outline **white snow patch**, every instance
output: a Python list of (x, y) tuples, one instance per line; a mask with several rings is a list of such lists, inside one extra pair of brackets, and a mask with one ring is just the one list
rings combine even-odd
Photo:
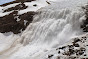
[[(25, 5), (29, 7), (28, 8), (23, 10), (21, 10), (17, 13), (19, 14), (28, 13), (26, 12), (33, 11), (37, 11), (39, 9), (48, 5), (46, 1), (38, 0), (36, 1), (32, 1), (31, 3), (29, 2), (25, 2)], [(38, 6), (32, 6), (36, 4)]]

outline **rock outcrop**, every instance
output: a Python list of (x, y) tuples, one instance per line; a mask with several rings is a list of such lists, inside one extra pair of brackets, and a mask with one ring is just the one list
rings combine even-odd
[(81, 27), (83, 30), (83, 32), (88, 32), (88, 5), (87, 5), (84, 7), (83, 8), (85, 11), (85, 16), (86, 20), (83, 20), (83, 25), (81, 25)]
[(36, 0), (16, 0), (8, 3), (7, 3), (0, 5), (1, 6), (6, 6), (12, 4), (21, 2), (22, 3), (27, 2), (31, 2)]
[(18, 2), (23, 2), (21, 3), (27, 2), (36, 1), (34, 0), (15, 0)]
[(70, 41), (62, 46), (59, 46), (55, 51), (57, 52), (53, 54), (54, 53), (49, 54), (47, 58), (50, 59), (88, 59), (87, 55), (88, 56), (87, 50), (88, 51), (87, 47), (88, 49), (88, 45), (87, 41), (88, 43), (87, 37), (88, 39), (88, 34), (78, 37), (74, 38)]
[[(70, 41), (63, 45), (58, 47), (58, 48), (54, 50), (52, 51), (56, 53), (52, 53), (51, 50), (49, 55), (47, 55), (47, 58), (50, 59), (88, 59), (88, 33), (83, 35), (82, 35), (71, 39)], [(88, 5), (85, 6), (81, 8), (83, 8), (85, 13), (85, 18), (87, 19), (83, 20), (83, 24), (81, 25), (81, 29), (83, 29), (83, 32), (88, 32)]]
[[(11, 13), (4, 16), (0, 16), (0, 31), (1, 33), (10, 32), (14, 32), (12, 33), (17, 34), (24, 30), (25, 30), (26, 27), (32, 22), (33, 18), (33, 16), (37, 13), (35, 12), (31, 12), (33, 11), (25, 13), (20, 15), (18, 15), (18, 11), (26, 9), (28, 6), (27, 6), (23, 3), (21, 3), (17, 5), (16, 6), (5, 9), (3, 9), (3, 13), (13, 11)], [(24, 2), (30, 2), (35, 0), (17, 0), (15, 1), (1, 5), (3, 6), (4, 6), (4, 7), (13, 3)]]

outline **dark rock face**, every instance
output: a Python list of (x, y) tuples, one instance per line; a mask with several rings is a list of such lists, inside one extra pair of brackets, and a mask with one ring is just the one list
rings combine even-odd
[(83, 32), (88, 32), (88, 5), (86, 5), (86, 6), (82, 8), (85, 10), (85, 14), (86, 20), (83, 21), (83, 25), (81, 25), (81, 27), (83, 30)]
[(6, 6), (11, 4), (16, 3), (22, 2), (22, 3), (19, 4), (13, 7), (9, 8), (5, 10), (3, 10), (3, 13), (12, 11), (14, 11), (9, 14), (2, 17), (0, 17), (0, 31), (1, 33), (10, 32), (14, 32), (12, 33), (17, 34), (24, 30), (25, 30), (26, 27), (32, 22), (33, 18), (33, 16), (37, 13), (35, 12), (29, 12), (19, 15), (18, 14), (19, 11), (22, 10), (26, 9), (28, 6), (26, 6), (23, 2), (28, 2), (34, 1), (36, 0), (17, 0), (15, 1), (1, 5), (2, 6)]
[(15, 0), (18, 2), (29, 2), (34, 1), (36, 0)]
[(22, 2), (20, 3), (28, 2), (37, 1), (35, 0), (17, 0), (7, 3), (0, 5), (1, 6), (5, 6), (15, 3), (17, 3)]
[[(4, 33), (7, 32), (12, 32), (16, 34), (20, 33), (21, 31), (25, 30), (25, 29), (28, 25), (28, 24), (32, 22), (33, 18), (33, 14), (34, 16), (35, 12), (29, 12), (18, 16), (18, 14), (17, 16), (18, 11), (14, 11), (8, 15), (4, 16), (5, 17), (0, 17), (0, 32)], [(26, 24), (25, 23), (24, 25), (25, 21), (27, 21)], [(16, 20), (19, 19), (18, 21)]]
[(14, 10), (22, 10), (27, 8), (29, 6), (25, 6), (25, 4), (20, 3), (22, 4), (17, 5), (14, 7), (9, 8), (5, 10), (4, 11), (4, 12), (8, 12)]
[[(88, 39), (87, 41), (88, 36), (87, 35), (85, 36), (78, 37), (74, 38), (71, 42), (70, 40), (70, 43), (66, 44), (67, 45), (60, 46), (56, 49), (56, 53), (52, 53), (46, 56), (49, 56), (46, 58), (50, 59), (53, 59), (53, 57), (57, 57), (55, 59), (88, 59), (88, 58), (86, 58), (87, 56), (87, 48), (88, 44), (87, 46)], [(82, 56), (82, 57), (81, 58), (81, 56)]]
[(20, 21), (18, 22), (22, 22), (23, 19), (24, 20), (28, 21), (26, 24), (26, 26), (30, 25), (28, 24), (32, 22), (33, 18), (33, 16), (37, 13), (33, 12), (30, 12), (23, 14), (18, 17), (22, 20)]

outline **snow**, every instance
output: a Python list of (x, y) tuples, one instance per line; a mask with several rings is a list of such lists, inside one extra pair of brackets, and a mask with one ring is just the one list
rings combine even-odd
[(14, 3), (16, 4), (12, 4), (4, 7), (0, 7), (0, 17), (2, 17), (11, 13), (12, 12), (14, 11), (6, 12), (2, 12), (5, 10), (9, 8), (14, 7), (19, 4), (21, 3)]
[(17, 22), (20, 21), (19, 17), (17, 16), (13, 18), (17, 18), (16, 22), (17, 20)]
[(25, 20), (24, 20), (24, 24), (26, 27), (26, 23), (29, 21)]
[[(27, 2), (23, 3), (27, 6), (29, 7), (23, 10), (20, 10), (18, 13), (18, 15), (26, 13), (30, 11), (35, 11), (35, 12), (39, 9), (48, 5), (50, 5), (45, 1), (47, 0), (35, 0), (37, 1)], [(5, 10), (9, 8), (14, 7), (19, 4), (22, 4), (20, 3), (13, 3), (15, 4), (11, 4), (4, 7), (0, 7), (0, 13), (3, 15), (0, 15), (0, 17), (4, 16), (9, 14), (11, 12), (2, 12)], [(36, 4), (38, 6), (32, 6)]]
[[(82, 29), (80, 29), (80, 25), (82, 24), (82, 20), (86, 19), (84, 17), (85, 15), (82, 9), (81, 10), (81, 6), (82, 6), (88, 2), (87, 0), (65, 0), (57, 2), (59, 0), (57, 0), (53, 2), (51, 2), (51, 5), (49, 5), (45, 2), (47, 1), (41, 0), (36, 0), (38, 1), (34, 1), (30, 3), (27, 2), (25, 3), (28, 8), (23, 10), (21, 10), (20, 9), (19, 14), (21, 14), (31, 11), (35, 11), (39, 12), (38, 15), (35, 15), (34, 18), (33, 22), (27, 27), (25, 31), (20, 34), (17, 35), (13, 34), (8, 35), (10, 36), (5, 36), (5, 35), (1, 33), (0, 36), (0, 59), (6, 59), (4, 58), (9, 59), (46, 59), (47, 55), (51, 53), (52, 51), (53, 55), (55, 53), (57, 57), (56, 51), (53, 50), (55, 49), (59, 46), (65, 44), (65, 45), (69, 44), (66, 42), (71, 42), (72, 38), (75, 38), (76, 36), (80, 37), (78, 36), (86, 34), (82, 32)], [(38, 6), (33, 6), (35, 4)], [(26, 23), (25, 20), (24, 22)]]
[[(71, 40), (66, 43), (62, 45), (58, 46), (59, 48), (51, 50), (47, 53), (45, 54), (48, 55), (46, 54), (51, 55), (52, 54), (54, 56), (50, 59), (55, 59), (59, 57), (61, 58), (59, 59), (69, 59), (69, 57), (71, 58), (72, 57), (77, 57), (77, 59), (87, 58), (88, 56), (84, 56), (85, 54), (88, 55), (88, 48), (87, 50), (88, 46), (86, 46), (88, 41), (87, 38), (88, 40), (88, 33), (86, 34), (80, 35), (73, 38), (71, 38)], [(74, 51), (75, 50), (80, 50), (80, 48), (86, 49), (82, 55), (79, 55), (79, 58), (74, 52), (72, 55), (68, 56), (67, 55), (63, 55), (64, 52), (68, 53), (67, 52), (69, 47), (67, 46), (73, 45), (74, 40), (77, 40), (78, 39), (80, 40), (75, 43), (79, 44), (79, 47), (73, 47), (75, 46), (72, 47)], [(61, 47), (66, 47), (63, 49), (58, 49)], [(60, 51), (59, 55), (58, 52), (58, 51)], [(46, 56), (45, 58), (47, 58)], [(54, 52), (52, 52), (52, 51), (53, 51)]]
[[(22, 14), (30, 11), (37, 11), (39, 9), (48, 5), (46, 2), (47, 1), (37, 0), (35, 1), (30, 2), (32, 3), (26, 2), (25, 1), (25, 5), (29, 7), (28, 8), (23, 10), (20, 10), (18, 14)], [(38, 6), (32, 6), (36, 4)]]
[(2, 54), (7, 50), (14, 44), (15, 40), (18, 40), (16, 39), (20, 36), (14, 35), (12, 32), (9, 36), (9, 33), (8, 36), (4, 35), (5, 34), (0, 33), (0, 54)]
[(8, 5), (4, 7), (3, 6), (3, 10), (5, 10), (9, 8), (14, 7), (19, 4), (21, 3), (15, 3), (13, 4)]
[(14, 11), (9, 11), (11, 12), (6, 12), (4, 13), (0, 12), (0, 17), (2, 17), (11, 13), (12, 12)]

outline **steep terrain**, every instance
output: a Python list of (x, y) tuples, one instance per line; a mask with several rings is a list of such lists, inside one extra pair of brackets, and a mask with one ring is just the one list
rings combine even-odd
[(1, 5), (0, 10), (0, 33), (0, 59), (88, 59), (88, 25), (87, 27), (88, 23), (88, 6), (87, 4), (88, 0), (59, 0), (61, 1), (55, 0), (35, 0), (18, 0), (5, 4)]
[[(24, 31), (26, 27), (33, 21), (33, 16), (38, 12), (33, 11), (32, 8), (34, 9), (34, 8), (38, 9), (44, 6), (40, 5), (42, 4), (38, 5), (37, 6), (38, 3), (34, 0), (17, 0), (15, 1), (1, 5), (0, 9), (1, 7), (1, 13), (0, 11), (1, 14), (5, 14), (6, 15), (1, 15), (0, 18), (0, 31), (1, 33), (10, 32), (14, 32), (12, 33), (17, 34), (23, 31), (23, 29)], [(46, 4), (48, 3), (46, 2), (45, 2)], [(21, 13), (23, 14), (20, 14)]]

